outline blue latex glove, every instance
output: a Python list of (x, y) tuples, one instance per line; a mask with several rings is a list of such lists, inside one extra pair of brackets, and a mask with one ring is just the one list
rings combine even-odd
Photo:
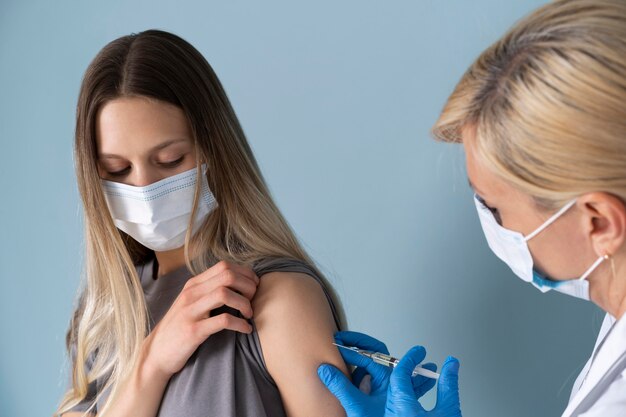
[[(384, 413), (388, 384), (392, 369), (376, 364), (370, 359), (349, 350), (338, 348), (345, 362), (349, 365), (354, 365), (358, 366), (353, 372), (351, 381), (340, 371), (332, 365), (323, 364), (318, 369), (318, 374), (321, 380), (338, 399), (346, 411), (348, 417), (382, 417)], [(336, 343), (348, 346), (355, 346), (363, 349), (388, 353), (387, 347), (381, 342), (367, 335), (356, 332), (339, 332), (334, 335)], [(369, 375), (371, 387), (369, 394), (361, 392), (358, 387), (366, 376)]]
[[(341, 354), (347, 364), (357, 366), (352, 375), (352, 382), (337, 369), (330, 365), (321, 365), (318, 369), (318, 374), (327, 387), (339, 400), (347, 413), (348, 417), (382, 417), (384, 414), (389, 381), (392, 369), (375, 363), (370, 359), (348, 350), (339, 348)], [(381, 342), (365, 334), (354, 332), (338, 332), (335, 336), (336, 343), (348, 346), (354, 346), (364, 349), (389, 354), (387, 347)], [(434, 380), (420, 376), (410, 378), (411, 390), (415, 398), (419, 398), (434, 386)], [(368, 393), (363, 393), (357, 388), (366, 376), (370, 379), (369, 383), (371, 387)], [(422, 366), (436, 372), (436, 365), (430, 363)]]
[(459, 364), (458, 360), (452, 357), (448, 357), (443, 366), (438, 380), (436, 405), (431, 411), (427, 411), (423, 408), (414, 394), (411, 375), (414, 369), (425, 357), (425, 349), (420, 346), (414, 346), (402, 359), (390, 377), (389, 390), (387, 397), (385, 417), (461, 417), (458, 383), (458, 376)]

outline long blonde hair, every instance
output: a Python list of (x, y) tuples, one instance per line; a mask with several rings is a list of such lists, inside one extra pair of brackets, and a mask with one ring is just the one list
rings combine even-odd
[[(219, 205), (208, 217), (199, 231), (192, 237), (188, 228), (185, 245), (185, 260), (190, 271), (196, 275), (210, 267), (219, 259), (249, 265), (268, 257), (285, 257), (302, 261), (311, 267), (324, 279), (304, 250), (273, 201), (240, 125), (224, 90), (209, 64), (194, 47), (176, 35), (158, 30), (149, 30), (119, 38), (106, 45), (91, 62), (83, 78), (77, 108), (75, 159), (78, 184), (84, 208), (86, 255), (85, 280), (68, 330), (66, 344), (72, 359), (72, 386), (61, 401), (55, 415), (62, 414), (80, 402), (88, 392), (88, 385), (99, 377), (107, 380), (98, 395), (111, 388), (110, 401), (118, 392), (118, 382), (128, 375), (136, 361), (140, 346), (149, 330), (147, 309), (142, 288), (135, 266), (153, 257), (154, 253), (115, 227), (102, 192), (96, 163), (97, 155), (95, 129), (98, 110), (108, 101), (125, 96), (141, 96), (160, 100), (179, 106), (186, 115), (192, 131), (200, 175), (200, 162), (207, 163), (207, 182)], [(83, 366), (93, 353), (95, 359), (88, 374)], [(200, 190), (198, 181), (191, 224), (195, 215)], [(339, 302), (325, 279), (325, 285), (339, 308)], [(106, 413), (109, 401), (98, 415)], [(343, 321), (343, 313), (340, 309), (340, 328)]]
[(540, 208), (553, 209), (586, 192), (603, 191), (611, 193), (626, 201), (626, 0), (563, 0), (547, 4), (520, 21), (498, 41), (482, 53), (466, 72), (452, 93), (432, 131), (434, 138), (449, 142), (461, 142), (464, 128), (475, 128), (475, 139), (472, 144), (478, 156), (494, 173), (534, 198)]

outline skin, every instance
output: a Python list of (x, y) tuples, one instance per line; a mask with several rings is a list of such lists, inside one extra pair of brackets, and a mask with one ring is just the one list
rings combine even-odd
[[(319, 284), (308, 275), (276, 272), (264, 275), (262, 280), (248, 267), (221, 262), (189, 280), (166, 314), (143, 342), (140, 359), (129, 377), (120, 383), (124, 386), (120, 397), (112, 399), (111, 416), (155, 417), (169, 378), (182, 369), (198, 346), (213, 334), (226, 329), (250, 334), (252, 328), (246, 320), (225, 313), (208, 319), (210, 311), (225, 304), (238, 310), (247, 318), (254, 318), (267, 368), (279, 389), (288, 415), (293, 417), (316, 416), (345, 416), (343, 408), (317, 377), (317, 368), (322, 362), (334, 364), (347, 375), (346, 365), (332, 343), (336, 329), (328, 303)], [(142, 97), (127, 97), (113, 100), (104, 105), (97, 117), (98, 170), (101, 178), (136, 186), (144, 186), (193, 168), (197, 165), (190, 128), (182, 110), (170, 104)], [(177, 249), (155, 253), (159, 265), (157, 279), (185, 264), (183, 247)], [(83, 413), (65, 413), (65, 417), (78, 417)]]
[[(564, 280), (580, 277), (601, 255), (610, 254), (613, 260), (606, 260), (588, 276), (591, 300), (606, 311), (618, 319), (626, 312), (626, 285), (624, 265), (625, 249), (623, 244), (626, 237), (626, 208), (620, 199), (611, 194), (603, 192), (591, 192), (579, 196), (575, 205), (567, 211), (546, 229), (528, 241), (528, 245), (537, 269), (554, 280)], [(470, 183), (474, 190), (499, 217), (503, 227), (520, 233), (525, 236), (531, 233), (555, 213), (538, 207), (532, 198), (506, 182), (490, 170), (480, 159), (475, 150), (475, 129), (468, 125), (463, 131), (463, 144), (465, 152), (467, 172)], [(613, 261), (614, 271), (611, 266)]]

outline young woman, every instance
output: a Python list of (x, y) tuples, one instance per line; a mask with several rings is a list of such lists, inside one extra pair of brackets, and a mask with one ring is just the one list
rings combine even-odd
[(66, 337), (72, 362), (71, 382), (55, 414), (70, 417), (83, 415), (148, 417), (239, 416), (344, 416), (341, 406), (317, 378), (316, 368), (322, 362), (331, 362), (347, 373), (344, 362), (332, 345), (333, 333), (343, 325), (339, 307), (326, 281), (307, 256), (273, 202), (243, 132), (219, 80), (201, 54), (182, 38), (163, 31), (151, 30), (118, 38), (104, 47), (89, 66), (83, 80), (78, 101), (75, 152), (78, 183), (84, 207), (86, 250), (86, 278)]

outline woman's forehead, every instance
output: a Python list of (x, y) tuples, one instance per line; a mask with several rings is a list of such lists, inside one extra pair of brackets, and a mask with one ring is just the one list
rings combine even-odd
[(467, 131), (463, 136), (463, 145), (465, 153), (466, 167), (467, 176), (471, 187), (482, 197), (493, 200), (500, 197), (506, 196), (510, 196), (519, 191), (506, 182), (492, 171), (482, 157), (478, 154), (476, 144), (476, 139), (472, 131)]
[(191, 135), (187, 120), (182, 110), (168, 103), (140, 98), (133, 97), (116, 99), (105, 104), (98, 113), (96, 131), (96, 138), (100, 154), (115, 154), (140, 150), (151, 151), (173, 144), (185, 142), (191, 144)]

